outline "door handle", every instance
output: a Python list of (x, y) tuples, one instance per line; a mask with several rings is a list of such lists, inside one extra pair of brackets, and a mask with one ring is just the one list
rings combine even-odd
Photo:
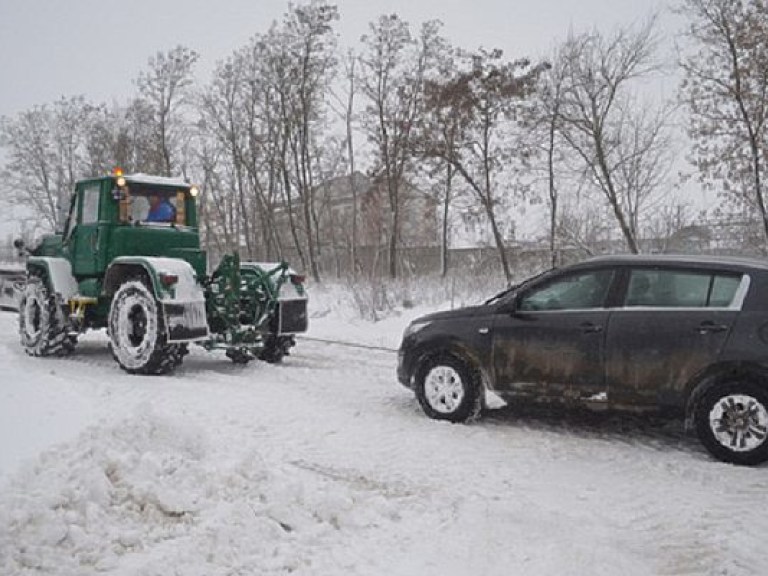
[(703, 335), (709, 333), (715, 333), (722, 332), (728, 330), (728, 326), (723, 324), (718, 324), (712, 321), (703, 321), (696, 330), (699, 334)]
[(587, 334), (594, 333), (599, 333), (603, 330), (602, 326), (595, 324), (591, 322), (583, 322), (579, 326), (583, 333)]

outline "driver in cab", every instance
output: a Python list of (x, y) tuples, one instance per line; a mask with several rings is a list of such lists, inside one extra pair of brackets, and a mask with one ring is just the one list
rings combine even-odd
[(146, 219), (147, 222), (173, 222), (175, 219), (175, 209), (168, 200), (168, 199), (156, 193), (149, 195), (149, 201), (150, 207)]

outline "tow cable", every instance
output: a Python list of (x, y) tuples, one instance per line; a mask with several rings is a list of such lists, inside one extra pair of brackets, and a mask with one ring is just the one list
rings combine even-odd
[(375, 346), (328, 339), (313, 337), (302, 335), (296, 335), (297, 339), (302, 340), (318, 342), (327, 344), (331, 344), (353, 348), (380, 351), (392, 353), (398, 353), (397, 349), (380, 346)]

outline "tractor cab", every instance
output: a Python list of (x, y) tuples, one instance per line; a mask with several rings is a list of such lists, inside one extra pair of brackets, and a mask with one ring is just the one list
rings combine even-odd
[(206, 258), (200, 248), (195, 198), (199, 189), (180, 179), (141, 175), (127, 175), (117, 172), (110, 176), (77, 182), (61, 241), (61, 252), (71, 263), (73, 276), (79, 279), (102, 276), (111, 262), (116, 258), (124, 256), (158, 256), (179, 258), (188, 262), (200, 277), (206, 275)]

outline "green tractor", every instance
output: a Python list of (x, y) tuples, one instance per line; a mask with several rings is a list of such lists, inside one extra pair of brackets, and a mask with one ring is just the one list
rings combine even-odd
[(279, 362), (295, 343), (295, 335), (307, 330), (307, 298), (303, 277), (293, 272), (285, 262), (264, 264), (240, 261), (237, 253), (225, 256), (213, 273), (208, 274), (206, 253), (200, 248), (196, 203), (198, 189), (180, 179), (141, 175), (125, 176), (118, 172), (109, 176), (77, 182), (63, 233), (44, 237), (36, 247), (28, 250), (20, 240), (15, 246), (27, 253), (26, 276), (19, 305), (19, 328), (22, 347), (32, 356), (64, 355), (73, 351), (79, 335), (89, 329), (107, 328), (112, 355), (124, 371), (140, 374), (167, 374), (181, 364), (191, 342), (210, 350), (222, 348), (235, 363), (245, 363), (256, 358), (272, 363)]

